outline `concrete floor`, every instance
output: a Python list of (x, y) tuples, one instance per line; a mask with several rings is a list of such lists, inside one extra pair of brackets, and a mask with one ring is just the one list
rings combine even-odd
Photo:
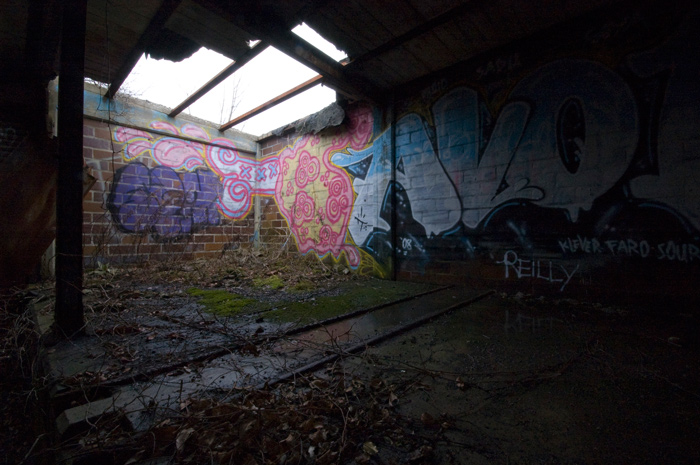
[[(435, 446), (435, 460), (440, 463), (489, 464), (493, 463), (602, 464), (700, 463), (700, 442), (697, 437), (700, 425), (700, 359), (698, 355), (697, 316), (672, 314), (651, 316), (628, 313), (621, 309), (546, 300), (492, 296), (365, 352), (365, 358), (346, 361), (347, 369), (367, 379), (381, 374), (396, 384), (423, 383), (426, 388), (409, 391), (398, 404), (398, 412), (417, 425)], [(445, 425), (436, 431), (424, 420), (427, 416)]]
[(412, 457), (395, 442), (378, 433), (366, 432), (367, 442), (375, 446), (366, 463), (582, 463), (700, 463), (700, 365), (697, 314), (668, 311), (663, 315), (641, 314), (630, 309), (524, 296), (509, 296), (453, 286), (346, 320), (284, 334), (291, 327), (254, 319), (224, 321), (207, 316), (190, 304), (184, 304), (165, 319), (157, 311), (121, 312), (119, 321), (105, 317), (89, 337), (46, 348), (59, 436), (64, 438), (80, 436), (103, 416), (124, 413), (134, 434), (148, 430), (192, 399), (215, 396), (221, 399), (232, 396), (244, 386), (262, 387), (311, 372), (322, 377), (329, 363), (352, 379), (368, 384), (380, 379), (384, 386), (392, 386), (391, 413), (414, 440), (425, 445), (424, 454)]

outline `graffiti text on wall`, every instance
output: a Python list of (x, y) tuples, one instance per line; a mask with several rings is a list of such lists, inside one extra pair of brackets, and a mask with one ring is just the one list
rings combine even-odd
[(517, 252), (510, 250), (505, 252), (501, 261), (497, 261), (497, 263), (503, 265), (505, 272), (505, 278), (527, 279), (540, 280), (559, 286), (559, 291), (563, 291), (569, 283), (578, 270), (579, 266), (577, 265), (572, 268), (560, 264), (556, 264), (549, 260), (527, 259), (519, 258)]
[(601, 254), (606, 253), (616, 256), (621, 256), (647, 258), (655, 258), (659, 260), (679, 261), (688, 263), (700, 260), (700, 247), (694, 243), (677, 243), (672, 240), (652, 245), (646, 240), (622, 239), (624, 240), (612, 239), (601, 242), (594, 238), (590, 239), (585, 237), (579, 236), (557, 241), (563, 254), (583, 253), (588, 254)]
[[(568, 260), (578, 253), (650, 258), (697, 264), (700, 247), (700, 207), (697, 174), (700, 170), (700, 104), (700, 88), (695, 84), (700, 65), (694, 57), (700, 42), (700, 14), (689, 15), (676, 35), (652, 50), (630, 54), (615, 67), (588, 58), (559, 58), (529, 70), (515, 53), (476, 67), (477, 81), (490, 79), (490, 83), (453, 86), (432, 100), (429, 112), (403, 114), (396, 123), (396, 175), (392, 181), (391, 130), (380, 134), (368, 148), (335, 153), (331, 160), (352, 174), (356, 197), (349, 231), (355, 242), (381, 261), (389, 246), (391, 197), (395, 203), (399, 257), (426, 266), (436, 253), (455, 259), (468, 259), (491, 247), (489, 242), (510, 243), (510, 250), (501, 262), (509, 276), (561, 283), (562, 290), (571, 279), (572, 270), (549, 274), (549, 265), (534, 258), (529, 264), (513, 254), (534, 257), (537, 251), (562, 253)], [(489, 101), (500, 71), (519, 72), (520, 78), (502, 85), (509, 93)], [(402, 108), (426, 108), (422, 100)]]
[(208, 170), (201, 170), (179, 173), (166, 166), (158, 166), (152, 169), (139, 162), (133, 162), (117, 171), (113, 184), (113, 188), (108, 197), (107, 204), (113, 219), (122, 231), (133, 233), (149, 233), (160, 239), (171, 239), (191, 234), (199, 228), (220, 223), (220, 216), (217, 210), (217, 198), (219, 194), (216, 189), (218, 182), (215, 174)]
[[(239, 219), (245, 217), (251, 209), (253, 195), (272, 195), (278, 172), (277, 157), (270, 157), (259, 161), (241, 156), (231, 141), (224, 138), (210, 139), (209, 135), (201, 128), (192, 124), (186, 124), (179, 128), (167, 122), (153, 121), (150, 126), (154, 129), (173, 134), (173, 137), (158, 137), (144, 131), (120, 127), (114, 133), (115, 141), (124, 143), (124, 158), (129, 161), (148, 154), (157, 164), (178, 171), (190, 171), (208, 168), (215, 172), (221, 181), (223, 189), (214, 189), (220, 192), (218, 204), (223, 214), (228, 218)], [(202, 143), (181, 139), (180, 135), (202, 139)]]
[[(275, 156), (259, 160), (242, 157), (232, 142), (226, 139), (210, 139), (207, 133), (197, 126), (186, 124), (179, 128), (167, 122), (154, 121), (151, 128), (171, 133), (173, 137), (156, 136), (145, 131), (119, 127), (114, 134), (115, 141), (124, 143), (124, 158), (132, 162), (117, 173), (109, 200), (109, 208), (116, 223), (125, 232), (150, 233), (159, 238), (172, 238), (192, 233), (197, 227), (219, 224), (218, 209), (226, 217), (239, 220), (249, 213), (254, 195), (273, 195), (302, 253), (314, 252), (321, 257), (329, 254), (336, 259), (345, 256), (349, 265), (355, 268), (360, 265), (360, 252), (350, 241), (347, 234), (354, 197), (349, 174), (331, 163), (331, 154), (350, 148), (360, 150), (366, 146), (372, 135), (373, 119), (371, 107), (359, 106), (349, 110), (347, 128), (331, 136), (304, 136)], [(158, 166), (151, 169), (136, 159), (148, 155)], [(180, 135), (202, 139), (202, 143), (181, 139)]]

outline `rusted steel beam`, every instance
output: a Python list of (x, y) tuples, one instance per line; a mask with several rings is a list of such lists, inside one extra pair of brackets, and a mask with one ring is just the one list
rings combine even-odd
[(175, 11), (180, 4), (182, 0), (164, 0), (144, 32), (139, 38), (137, 42), (111, 81), (110, 85), (105, 95), (106, 98), (110, 99), (114, 97), (138, 61), (150, 42), (155, 38)]
[(266, 110), (275, 106), (311, 88), (321, 83), (324, 78), (321, 74), (314, 77), (290, 90), (272, 99), (234, 119), (222, 125), (219, 129), (220, 131), (224, 131), (232, 127), (261, 113)]
[[(221, 144), (192, 137), (181, 134), (176, 135), (170, 132), (158, 130), (148, 127), (116, 121), (112, 119), (107, 119), (89, 115), (84, 115), (85, 119), (96, 121), (115, 126), (119, 126), (148, 132), (160, 136), (171, 138), (208, 145), (208, 146), (217, 147), (229, 150), (230, 146)], [(235, 148), (238, 153), (246, 154), (254, 157), (257, 153), (256, 151), (238, 147)]]
[(180, 113), (215, 87), (267, 48), (267, 44), (260, 42), (239, 58), (224, 69), (208, 82), (172, 110), (167, 116), (174, 117)]
[(64, 3), (60, 57), (60, 69), (58, 130), (59, 150), (57, 191), (56, 256), (56, 291), (55, 320), (56, 328), (65, 336), (70, 337), (83, 332), (84, 316), (82, 296), (83, 274), (82, 230), (83, 224), (83, 98), (87, 0), (69, 0)]

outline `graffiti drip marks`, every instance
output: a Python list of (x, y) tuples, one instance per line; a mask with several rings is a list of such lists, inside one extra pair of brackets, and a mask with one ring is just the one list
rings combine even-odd
[(217, 205), (218, 192), (212, 187), (217, 185), (215, 174), (208, 170), (179, 173), (170, 168), (161, 166), (150, 169), (140, 162), (133, 162), (117, 171), (111, 191), (107, 200), (107, 206), (115, 223), (123, 232), (150, 234), (158, 240), (168, 240), (191, 234), (199, 228), (209, 225), (218, 225), (220, 221)]

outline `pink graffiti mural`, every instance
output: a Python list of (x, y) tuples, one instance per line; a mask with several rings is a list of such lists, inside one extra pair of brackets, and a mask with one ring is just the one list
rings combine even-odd
[[(204, 150), (204, 144), (188, 141), (176, 138), (164, 137), (159, 138), (155, 135), (139, 130), (128, 128), (120, 127), (115, 130), (114, 141), (126, 143), (124, 151), (124, 158), (130, 161), (150, 153), (153, 159), (160, 165), (174, 169), (191, 171), (204, 164), (202, 154)], [(170, 123), (156, 121), (149, 124), (152, 128), (172, 134), (176, 136), (181, 134), (209, 139), (207, 134), (201, 128), (197, 133), (193, 129), (193, 125), (184, 125), (181, 131)]]
[(177, 136), (184, 136), (201, 139), (207, 143), (186, 140), (176, 137), (159, 137), (154, 134), (135, 129), (120, 127), (114, 132), (114, 141), (125, 143), (124, 152), (124, 159), (131, 161), (139, 157), (149, 155), (158, 165), (165, 166), (177, 171), (191, 171), (201, 168), (208, 167), (218, 175), (223, 185), (223, 189), (218, 201), (219, 209), (226, 217), (237, 219), (245, 217), (250, 212), (253, 195), (273, 195), (278, 173), (277, 157), (270, 157), (260, 161), (240, 156), (232, 142), (223, 138), (210, 139), (205, 130), (192, 124), (186, 124), (179, 128), (168, 122), (154, 121), (149, 126), (154, 129)]
[(215, 139), (216, 145), (208, 146), (206, 152), (207, 163), (212, 170), (219, 175), (222, 180), (224, 189), (220, 199), (220, 207), (225, 216), (235, 219), (243, 218), (248, 214), (252, 205), (252, 195), (273, 195), (279, 172), (277, 157), (269, 157), (259, 161), (241, 157), (232, 143), (225, 139)]
[(118, 127), (114, 133), (113, 138), (115, 142), (121, 142), (126, 144), (123, 150), (123, 156), (125, 160), (129, 161), (133, 160), (142, 155), (146, 154), (152, 150), (152, 147), (154, 136), (144, 131), (122, 127)]
[(293, 145), (285, 148), (279, 155), (279, 161), (282, 172), (277, 181), (275, 191), (275, 198), (282, 214), (286, 218), (301, 253), (315, 251), (320, 257), (330, 253), (337, 259), (344, 252), (350, 265), (357, 268), (360, 261), (359, 253), (355, 247), (345, 243), (347, 228), (352, 206), (353, 193), (348, 175), (330, 162), (330, 153), (345, 148), (348, 144), (336, 141), (324, 150), (320, 145), (321, 140), (320, 136), (303, 136)]
[(348, 148), (355, 150), (359, 150), (365, 148), (371, 139), (374, 121), (371, 107), (368, 105), (359, 105), (349, 110), (347, 114), (349, 120), (345, 140), (347, 140)]
[[(349, 149), (360, 150), (366, 147), (372, 136), (373, 116), (370, 106), (358, 106), (348, 111), (348, 126), (333, 136), (304, 136), (275, 156), (259, 160), (242, 157), (232, 142), (224, 138), (211, 139), (205, 130), (188, 123), (179, 128), (167, 122), (155, 121), (150, 124), (151, 128), (173, 136), (154, 134), (134, 129), (120, 127), (114, 133), (114, 141), (124, 143), (124, 159), (131, 161), (143, 156), (149, 156), (159, 165), (186, 172), (209, 168), (218, 176), (223, 188), (219, 190), (218, 207), (223, 216), (234, 219), (244, 218), (251, 210), (253, 195), (273, 195), (279, 208), (287, 221), (302, 254), (313, 251), (321, 257), (330, 254), (337, 260), (344, 254), (350, 266), (357, 268), (360, 263), (360, 253), (348, 236), (348, 224), (352, 213), (354, 196), (350, 174), (331, 162), (331, 155)], [(203, 142), (181, 139), (182, 136), (198, 139)]]
[(278, 161), (282, 171), (275, 188), (275, 198), (280, 210), (287, 220), (301, 252), (306, 253), (313, 251), (320, 256), (330, 254), (337, 260), (344, 253), (350, 265), (355, 268), (360, 265), (360, 255), (358, 249), (347, 241), (348, 224), (352, 213), (354, 194), (351, 180), (347, 172), (333, 164), (330, 159), (333, 154), (350, 148), (358, 150), (366, 147), (372, 135), (373, 119), (371, 109), (367, 106), (360, 106), (348, 112), (349, 123), (346, 130), (332, 137), (305, 136), (297, 140), (293, 146), (288, 146), (280, 152)]

